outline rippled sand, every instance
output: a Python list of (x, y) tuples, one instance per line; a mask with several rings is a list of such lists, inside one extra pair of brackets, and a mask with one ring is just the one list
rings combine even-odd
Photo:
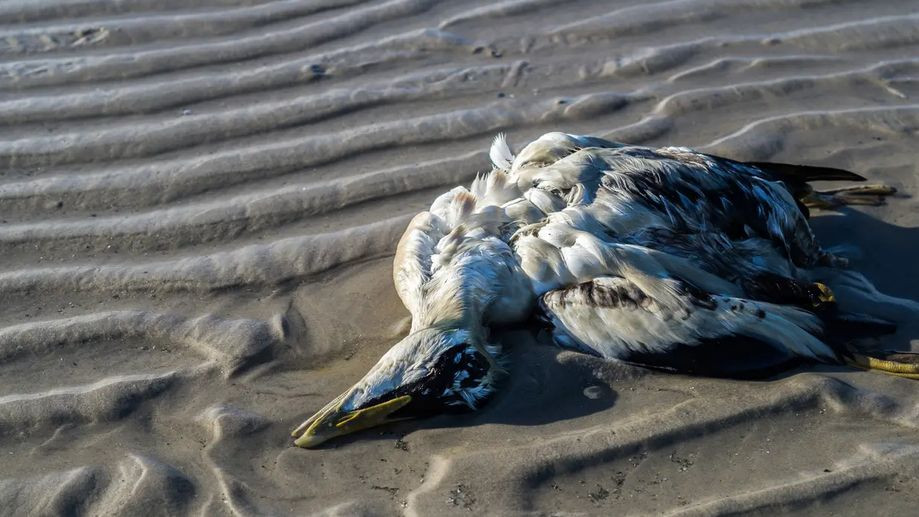
[[(862, 253), (854, 265), (890, 295), (919, 300), (919, 173), (919, 15), (912, 1), (674, 0), (653, 3), (540, 0), (448, 2), (417, 0), (204, 0), (193, 10), (183, 0), (8, 0), (0, 5), (0, 502), (0, 514), (361, 514), (456, 515), (572, 512), (592, 515), (782, 513), (907, 515), (919, 507), (919, 383), (828, 366), (789, 373), (768, 382), (742, 382), (645, 373), (555, 349), (518, 330), (501, 337), (513, 356), (512, 376), (499, 397), (479, 414), (403, 423), (340, 440), (319, 451), (290, 448), (289, 430), (361, 376), (407, 329), (406, 315), (390, 284), (390, 255), (406, 222), (438, 193), (487, 169), (487, 144), (501, 130), (519, 145), (550, 129), (593, 134), (638, 144), (681, 144), (740, 159), (792, 161), (849, 168), (904, 192), (886, 206), (821, 215), (813, 223), (826, 244), (854, 243)], [(890, 304), (901, 330), (878, 345), (919, 351), (918, 303)]]

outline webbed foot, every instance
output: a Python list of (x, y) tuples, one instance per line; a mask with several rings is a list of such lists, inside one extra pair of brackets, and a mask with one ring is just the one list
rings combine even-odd
[(814, 190), (802, 199), (803, 204), (809, 208), (830, 209), (848, 205), (859, 205), (878, 206), (884, 204), (885, 198), (897, 192), (895, 188), (881, 184), (870, 184), (838, 188), (822, 191)]

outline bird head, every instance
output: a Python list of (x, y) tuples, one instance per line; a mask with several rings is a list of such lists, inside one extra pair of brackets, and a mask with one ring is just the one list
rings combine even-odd
[(442, 413), (477, 409), (494, 392), (494, 383), (501, 369), (495, 362), (499, 347), (486, 344), (476, 333), (456, 328), (427, 328), (411, 333), (385, 353), (363, 378), (308, 419), (292, 433), (297, 446), (308, 448), (314, 447), (332, 438), (389, 422)]

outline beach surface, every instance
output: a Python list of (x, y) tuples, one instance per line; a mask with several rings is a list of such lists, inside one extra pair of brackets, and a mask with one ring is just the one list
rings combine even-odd
[(641, 145), (682, 145), (741, 160), (780, 161), (846, 168), (901, 191), (885, 206), (816, 213), (812, 223), (825, 246), (845, 245), (853, 266), (891, 298), (884, 309), (901, 328), (871, 346), (919, 351), (919, 14), (913, 1), (733, 0), (602, 1), (264, 0), (160, 0), (8, 0), (0, 5), (0, 515), (713, 515), (736, 514), (909, 515), (919, 509), (919, 382), (839, 367), (801, 368), (764, 381), (732, 381), (653, 373), (559, 350), (524, 328), (500, 334), (512, 364), (501, 393), (479, 413), (393, 424), (340, 439), (313, 451), (291, 447), (290, 430), (361, 377), (408, 330), (408, 317), (391, 284), (391, 254), (406, 223), (438, 194), (489, 169), (487, 147), (499, 131), (517, 148), (549, 130), (589, 134)]

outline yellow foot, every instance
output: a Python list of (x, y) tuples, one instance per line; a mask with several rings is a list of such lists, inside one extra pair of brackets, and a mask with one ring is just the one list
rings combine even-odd
[(917, 380), (919, 380), (919, 353), (888, 352), (879, 357), (869, 356), (857, 353), (853, 353), (845, 359), (848, 365), (867, 370), (878, 371), (887, 374)]
[(813, 191), (802, 199), (803, 204), (809, 208), (830, 209), (846, 205), (867, 205), (876, 206), (884, 204), (886, 197), (897, 193), (895, 188), (881, 184), (871, 184), (869, 185), (861, 185), (839, 188), (823, 191)]
[(815, 308), (817, 308), (827, 304), (834, 304), (836, 301), (835, 296), (831, 289), (826, 285), (819, 282), (812, 284), (816, 290), (815, 297), (813, 304)]

